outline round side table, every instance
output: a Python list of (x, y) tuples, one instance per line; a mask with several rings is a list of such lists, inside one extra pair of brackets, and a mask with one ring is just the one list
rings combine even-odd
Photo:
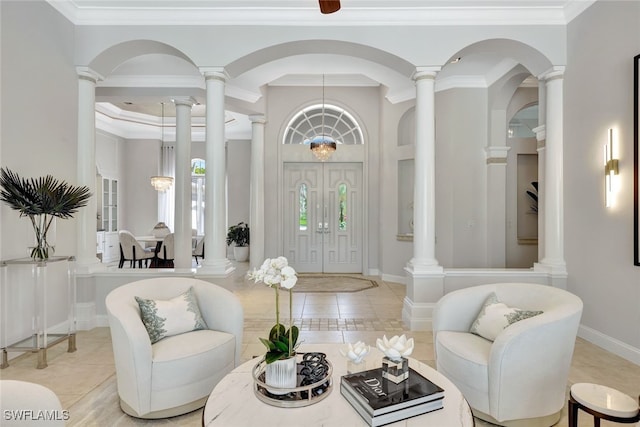
[(620, 423), (633, 423), (640, 420), (640, 412), (639, 403), (629, 396), (617, 390), (602, 385), (587, 383), (576, 383), (571, 388), (568, 409), (569, 427), (578, 427), (578, 408), (594, 416), (594, 426), (599, 427), (601, 418), (607, 420)]

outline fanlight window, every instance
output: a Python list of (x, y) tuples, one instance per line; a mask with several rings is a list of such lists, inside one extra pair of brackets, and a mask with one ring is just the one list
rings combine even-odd
[(332, 105), (324, 104), (324, 115), (323, 113), (323, 104), (318, 104), (307, 107), (294, 116), (287, 126), (284, 136), (283, 144), (309, 144), (312, 139), (317, 136), (328, 136), (334, 139), (337, 144), (358, 145), (363, 143), (363, 135), (360, 127), (353, 116), (342, 108)]

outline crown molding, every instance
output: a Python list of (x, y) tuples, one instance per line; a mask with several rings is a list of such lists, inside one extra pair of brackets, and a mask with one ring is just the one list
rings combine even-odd
[(339, 13), (323, 16), (312, 3), (301, 4), (290, 0), (270, 1), (268, 6), (265, 2), (240, 0), (230, 1), (215, 0), (178, 3), (164, 2), (160, 4), (147, 1), (120, 1), (104, 2), (89, 0), (46, 0), (57, 10), (76, 25), (212, 25), (227, 26), (234, 25), (277, 26), (387, 26), (425, 25), (434, 26), (460, 25), (565, 25), (592, 4), (594, 0), (564, 0), (540, 2), (534, 1), (521, 2), (475, 1), (426, 2), (422, 0), (398, 0), (384, 2), (353, 0), (343, 6)]

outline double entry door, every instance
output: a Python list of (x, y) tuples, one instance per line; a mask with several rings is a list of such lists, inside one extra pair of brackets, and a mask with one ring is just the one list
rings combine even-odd
[(284, 251), (291, 265), (299, 272), (348, 273), (362, 273), (363, 245), (363, 204), (362, 163), (284, 163)]

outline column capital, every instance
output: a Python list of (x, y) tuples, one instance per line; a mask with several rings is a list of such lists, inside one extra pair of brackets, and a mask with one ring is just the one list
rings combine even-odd
[(198, 104), (195, 98), (189, 96), (185, 96), (183, 97), (173, 97), (172, 100), (173, 102), (176, 106), (181, 105), (188, 106), (190, 109), (194, 104)]
[(224, 82), (230, 78), (224, 67), (218, 66), (207, 66), (205, 67), (199, 67), (199, 70), (206, 80), (214, 79), (216, 80), (220, 80)]
[(77, 66), (76, 69), (79, 79), (82, 79), (92, 81), (94, 84), (101, 80), (104, 80), (104, 77), (89, 67), (85, 66)]
[(532, 129), (532, 130), (536, 135), (536, 137), (539, 147), (541, 142), (544, 144), (545, 139), (546, 141), (546, 125), (543, 124)]
[(412, 76), (412, 79), (417, 82), (419, 80), (425, 79), (429, 79), (433, 80), (436, 78), (437, 74), (441, 69), (441, 66), (418, 66)]
[(251, 123), (265, 124), (267, 121), (264, 115), (260, 114), (255, 114), (257, 115), (249, 115), (248, 117)]
[(486, 164), (507, 164), (507, 159), (508, 151), (512, 148), (506, 146), (485, 146), (486, 160)]
[(538, 77), (539, 80), (543, 80), (547, 82), (552, 80), (564, 78), (563, 77), (565, 69), (565, 66), (552, 66), (552, 67), (540, 74)]

